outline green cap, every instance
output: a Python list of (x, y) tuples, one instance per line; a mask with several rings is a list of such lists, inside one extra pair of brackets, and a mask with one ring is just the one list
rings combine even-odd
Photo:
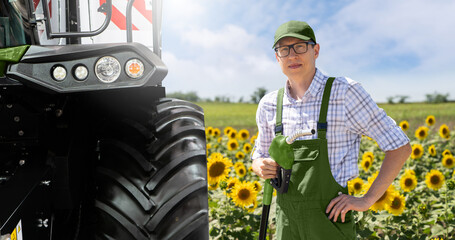
[(313, 30), (308, 24), (308, 23), (301, 21), (290, 21), (283, 24), (276, 30), (274, 43), (272, 47), (276, 47), (275, 46), (279, 40), (285, 37), (293, 37), (307, 41), (311, 40), (315, 43), (316, 43), (316, 39)]

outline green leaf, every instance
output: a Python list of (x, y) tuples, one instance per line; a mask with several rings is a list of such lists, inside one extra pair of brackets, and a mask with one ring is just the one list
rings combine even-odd
[(365, 238), (371, 236), (373, 233), (374, 232), (370, 230), (366, 228), (366, 229), (363, 230), (358, 232), (358, 233), (360, 236)]
[(225, 220), (224, 221), (225, 224), (233, 224), (234, 222), (234, 218), (231, 216), (226, 216)]
[(209, 232), (210, 236), (218, 236), (219, 234), (219, 229), (215, 227), (212, 227)]
[(443, 235), (445, 230), (446, 229), (442, 228), (444, 227), (438, 224), (434, 225), (431, 229), (431, 233), (433, 237), (434, 236)]

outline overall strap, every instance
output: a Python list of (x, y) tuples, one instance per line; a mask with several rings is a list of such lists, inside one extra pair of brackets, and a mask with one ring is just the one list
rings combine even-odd
[(282, 121), (283, 100), (284, 92), (284, 88), (282, 88), (278, 90), (277, 99), (276, 116), (276, 120), (275, 135), (282, 135), (283, 130)]
[(327, 124), (326, 120), (328, 108), (328, 104), (329, 102), (332, 84), (335, 78), (331, 76), (327, 81), (325, 86), (321, 105), (319, 117), (319, 120), (317, 124), (318, 138), (322, 139), (326, 139)]

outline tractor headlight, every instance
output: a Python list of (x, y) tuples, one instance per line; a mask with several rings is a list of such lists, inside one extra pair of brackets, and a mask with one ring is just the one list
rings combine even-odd
[(96, 62), (95, 67), (95, 73), (98, 79), (103, 82), (106, 83), (111, 83), (118, 79), (119, 76), (121, 72), (121, 66), (118, 60), (115, 58), (111, 56), (106, 56), (101, 58)]
[(62, 81), (66, 78), (67, 74), (67, 73), (66, 69), (62, 66), (61, 65), (57, 65), (53, 67), (52, 72), (52, 77), (57, 81)]
[(86, 79), (88, 75), (88, 70), (86, 66), (82, 65), (79, 65), (74, 68), (73, 73), (76, 80), (82, 81)]
[(144, 71), (144, 64), (138, 59), (132, 59), (128, 61), (125, 66), (125, 71), (129, 77), (134, 78), (139, 78), (143, 75)]

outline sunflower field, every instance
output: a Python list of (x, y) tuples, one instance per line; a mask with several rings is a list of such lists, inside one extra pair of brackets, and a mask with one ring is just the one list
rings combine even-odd
[[(455, 138), (449, 127), (445, 123), (436, 128), (436, 118), (431, 115), (419, 123), (414, 122), (415, 129), (410, 129), (408, 121), (404, 120), (398, 123), (411, 140), (412, 154), (393, 183), (376, 203), (371, 206), (370, 210), (363, 212), (354, 212), (356, 224), (358, 239), (455, 239), (455, 156)], [(262, 189), (264, 182), (251, 169), (251, 156), (257, 133), (252, 134), (247, 129), (235, 129), (229, 126), (222, 129), (208, 126), (206, 130), (207, 144), (207, 160), (208, 174), (210, 235), (211, 239), (257, 239), (262, 210)], [(379, 148), (376, 142), (365, 135), (361, 141), (359, 157), (359, 176), (348, 182), (348, 188), (351, 195), (360, 196), (367, 192), (378, 173), (385, 155)], [(268, 239), (273, 239), (275, 228), (274, 206), (272, 206), (269, 220)]]

